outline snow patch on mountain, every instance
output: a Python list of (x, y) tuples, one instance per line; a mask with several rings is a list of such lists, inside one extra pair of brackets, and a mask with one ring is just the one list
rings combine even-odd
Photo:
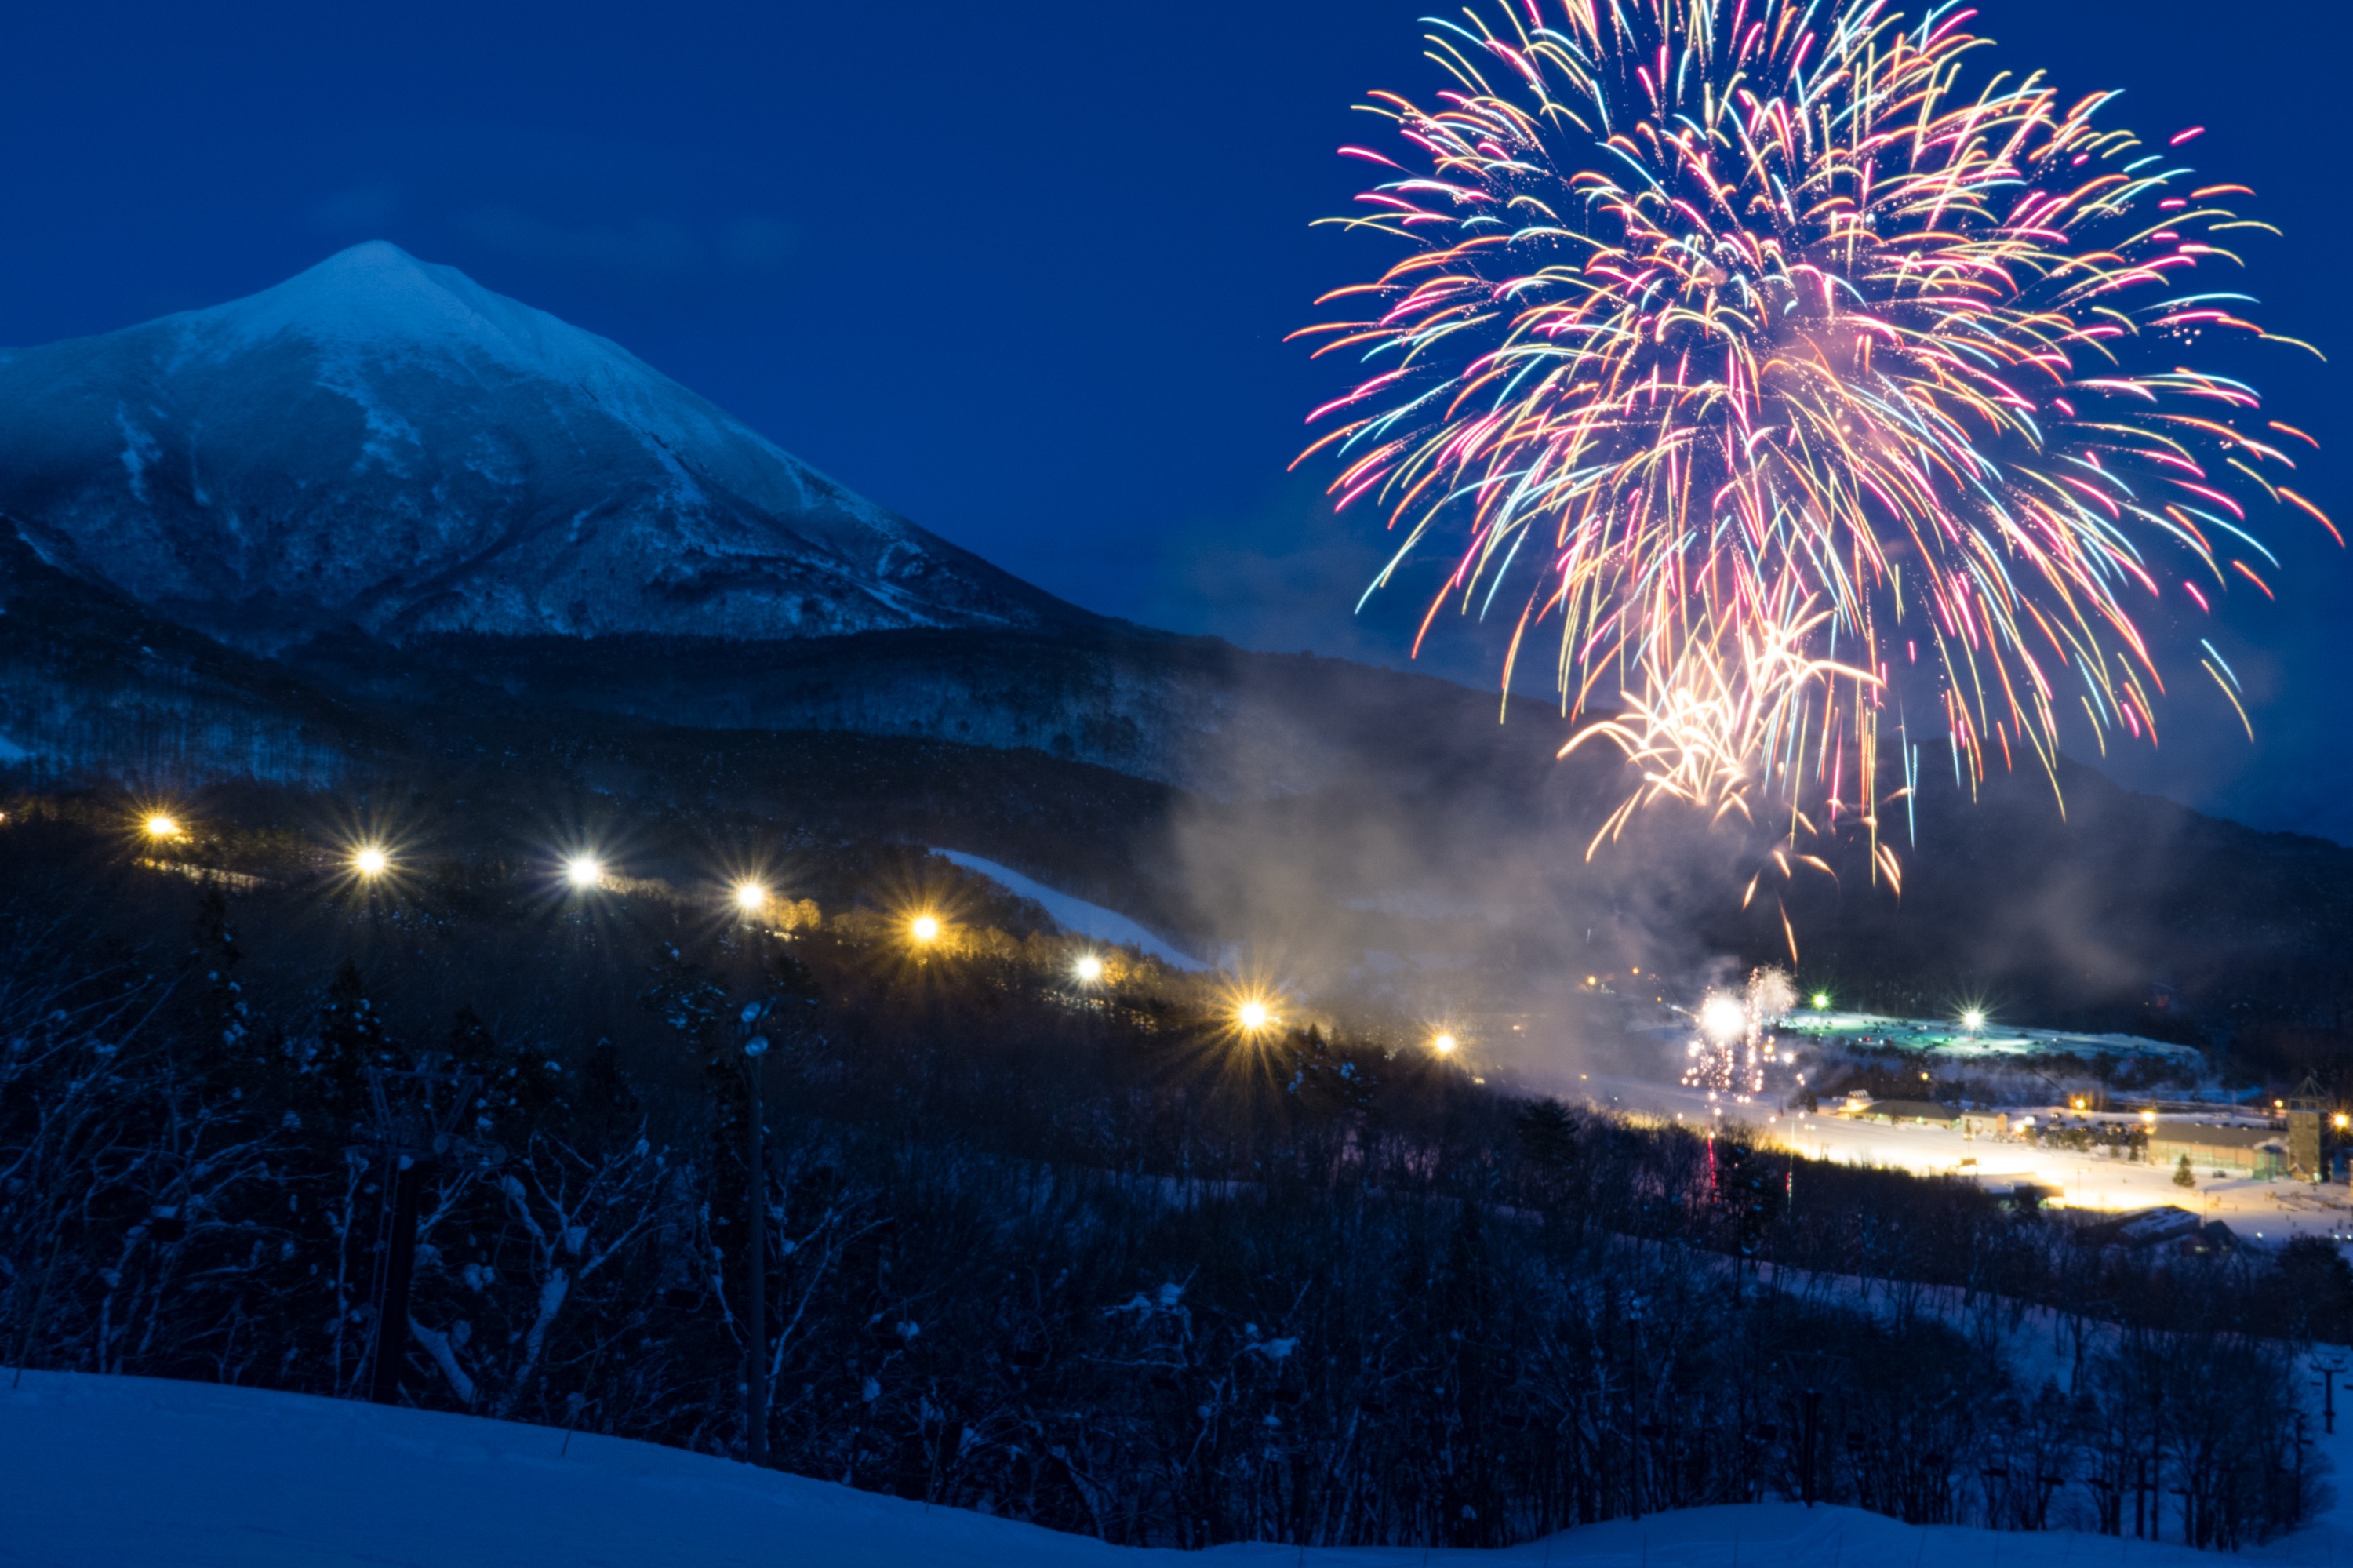
[(586, 636), (633, 631), (772, 639), (908, 627), (1048, 626), (1092, 619), (847, 490), (613, 344), (378, 240), (352, 248), (261, 294), (96, 337), (0, 353), (0, 507), (45, 559), (225, 640), (270, 652), (346, 625), (393, 640), (429, 631)]

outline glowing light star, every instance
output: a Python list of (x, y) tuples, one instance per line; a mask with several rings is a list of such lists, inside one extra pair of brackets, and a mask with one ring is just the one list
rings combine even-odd
[(928, 945), (940, 936), (941, 927), (939, 920), (934, 916), (927, 914), (916, 916), (910, 924), (909, 930), (914, 941)]
[(604, 875), (604, 868), (601, 862), (593, 855), (582, 854), (572, 857), (565, 863), (565, 873), (566, 879), (575, 888), (592, 888), (600, 885)]
[[(2292, 472), (2303, 432), (2267, 419), (2244, 382), (2189, 366), (2193, 343), (2242, 336), (2309, 347), (2260, 330), (2215, 274), (2236, 267), (2236, 185), (2193, 175), (2172, 152), (2105, 122), (2116, 94), (2063, 92), (2042, 73), (1982, 65), (1964, 11), (1905, 16), (1883, 0), (1683, 0), (1637, 5), (1525, 0), (1427, 23), (1444, 88), (1428, 105), (1386, 91), (1364, 106), (1398, 132), (1388, 150), (1342, 149), (1384, 171), (1354, 217), (1324, 220), (1406, 249), (1376, 278), (1324, 295), (1337, 316), (1297, 334), (1362, 366), (1353, 387), (1313, 413), (1338, 507), (1370, 506), (1398, 538), (1377, 589), (1416, 559), (1446, 558), (1422, 635), (1446, 606), (1515, 622), (1501, 675), (1505, 691), (1530, 630), (1557, 617), (1556, 681), (1577, 728), (1563, 752), (1597, 741), (1623, 755), (1635, 784), (1588, 845), (1588, 857), (1656, 800), (1772, 824), (1782, 841), (1756, 875), (1829, 868), (1804, 842), (1849, 830), (1868, 842), (1873, 874), (1901, 885), (1886, 812), (1910, 823), (1922, 763), (1905, 713), (1950, 739), (1956, 787), (1973, 787), (1994, 766), (2055, 771), (2063, 718), (2079, 710), (2096, 732), (2154, 738), (2158, 662), (2126, 601), (2147, 594), (2158, 618), (2200, 617), (2233, 585), (2271, 596), (2275, 563), (2245, 524), (2258, 503), (2337, 533)], [(2209, 642), (2201, 664), (2243, 721), (2238, 680)]]
[(352, 869), (363, 877), (374, 878), (384, 874), (390, 867), (390, 856), (382, 847), (365, 844), (353, 853), (350, 863)]
[(1074, 966), (1075, 976), (1083, 983), (1092, 984), (1100, 980), (1104, 973), (1104, 966), (1098, 957), (1089, 954), (1080, 958)]
[(1831, 998), (1827, 992), (1816, 992), (1810, 1000), (1811, 1007), (1817, 1011), (1823, 1011), (1828, 1009), (1831, 1003)]
[(1986, 1022), (1986, 1015), (1981, 1010), (1973, 1009), (1964, 1012), (1961, 1020), (1964, 1029), (1973, 1033), (1982, 1030)]
[(1271, 1012), (1264, 1002), (1254, 999), (1242, 1001), (1236, 1007), (1234, 1016), (1236, 1022), (1243, 1032), (1254, 1033), (1262, 1031), (1273, 1022)]
[(734, 902), (740, 909), (747, 912), (755, 911), (765, 906), (769, 896), (766, 887), (755, 882), (746, 881), (736, 885), (733, 895)]
[(1451, 1033), (1440, 1032), (1430, 1042), (1432, 1049), (1441, 1054), (1450, 1054), (1456, 1050), (1459, 1043), (1455, 1035)]
[(149, 816), (143, 823), (143, 830), (150, 838), (166, 840), (177, 837), (181, 830), (175, 820), (169, 815), (158, 813)]

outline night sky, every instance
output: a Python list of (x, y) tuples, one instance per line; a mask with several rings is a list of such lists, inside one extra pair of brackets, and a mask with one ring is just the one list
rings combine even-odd
[[(1314, 295), (1377, 267), (1378, 249), (1308, 228), (1358, 185), (1332, 149), (1375, 129), (1349, 108), (1367, 89), (1430, 90), (1413, 5), (1396, 0), (1206, 0), (1186, 6), (673, 4), (67, 6), (16, 10), (5, 32), (0, 178), (16, 221), (0, 261), (0, 340), (19, 344), (106, 330), (266, 288), (352, 241), (382, 237), (618, 342), (851, 487), (1090, 609), (1269, 647), (1400, 662), (1418, 600), (1350, 615), (1381, 546), (1360, 518), (1331, 519), (1314, 483), (1286, 476), (1306, 412), (1341, 380), (1282, 337), (1312, 319)], [(2288, 231), (2248, 249), (2264, 323), (2351, 355), (2342, 258), (2348, 254), (2343, 8), (2299, 0), (1985, 0), (1978, 22), (2010, 66), (2053, 70), (2065, 95), (2127, 88), (2108, 118), (2158, 138), (2200, 123), (2199, 169), (2257, 187), (2248, 212)], [(2256, 745), (2188, 659), (2172, 664), (2164, 750), (2112, 755), (2113, 775), (2255, 823), (2353, 839), (2353, 670), (2344, 622), (2353, 561), (2284, 514), (2267, 524), (2282, 603), (2233, 593), (2216, 637), (2252, 692)], [(2330, 450), (2306, 469), (2310, 493), (2348, 515), (2346, 390), (2336, 371), (2280, 351), (2234, 366)], [(1477, 682), (1489, 655), (1472, 640), (1448, 644), (1438, 671)]]

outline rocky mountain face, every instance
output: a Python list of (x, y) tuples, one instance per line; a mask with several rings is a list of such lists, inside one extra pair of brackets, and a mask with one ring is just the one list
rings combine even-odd
[[(1447, 746), (1398, 748), (1409, 768), (1502, 748), (1524, 763), (1548, 757), (1559, 726), (1532, 706), (1525, 732), (1499, 735), (1485, 704), (1446, 683), (1324, 661), (1272, 657), (1102, 620), (1044, 594), (834, 483), (617, 346), (381, 242), (370, 242), (250, 298), (87, 339), (0, 353), (0, 503), (17, 546), (0, 569), (17, 592), (48, 571), (83, 627), (143, 615), (249, 657), (238, 668), (274, 692), (307, 677), (314, 701), (482, 707), (517, 700), (701, 728), (845, 731), (1040, 751), (1224, 799), (1311, 792), (1358, 772), (1378, 730), (1447, 735)], [(126, 724), (145, 724), (142, 767), (179, 776), (245, 771), (244, 715), (268, 711), (221, 685), (170, 691), (127, 669), (77, 697), (54, 658), (16, 667), (0, 732), (58, 768), (106, 758)], [(77, 668), (114, 667), (112, 650)]]
[(430, 631), (595, 637), (624, 633), (691, 633), (747, 639), (827, 636), (886, 628), (1071, 626), (1093, 619), (844, 489), (610, 343), (381, 242), (369, 242), (253, 297), (90, 338), (0, 354), (0, 509), (42, 560), (225, 641), (268, 652), (347, 628), (392, 642)]

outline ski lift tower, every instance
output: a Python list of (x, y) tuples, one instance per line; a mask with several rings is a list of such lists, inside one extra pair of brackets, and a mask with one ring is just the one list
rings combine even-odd
[(2322, 1130), (2326, 1107), (2324, 1092), (2314, 1076), (2308, 1075), (2286, 1101), (2290, 1173), (2296, 1179), (2316, 1183), (2324, 1178)]
[(456, 1129), (481, 1090), (480, 1075), (427, 1065), (410, 1071), (369, 1066), (367, 1075), (372, 1118), (368, 1138), (355, 1148), (367, 1158), (383, 1162), (388, 1181), (388, 1210), (376, 1278), (376, 1325), (370, 1381), (370, 1399), (380, 1404), (398, 1403), (397, 1379), (406, 1344), (418, 1213), (425, 1173), (434, 1165), (487, 1169), (501, 1161), (504, 1152), (494, 1143), (460, 1137)]

